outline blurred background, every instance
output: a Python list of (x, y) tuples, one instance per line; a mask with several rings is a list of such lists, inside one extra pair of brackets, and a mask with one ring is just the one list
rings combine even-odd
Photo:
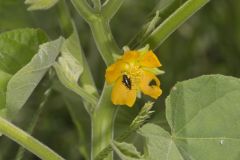
[[(162, 89), (164, 93), (153, 108), (157, 111), (149, 121), (159, 124), (168, 130), (168, 126), (164, 114), (164, 100), (176, 82), (185, 80), (206, 74), (219, 74), (240, 77), (240, 1), (236, 0), (213, 0), (193, 16), (166, 40), (155, 52), (163, 65), (162, 69), (167, 73), (160, 76)], [(78, 135), (70, 114), (61, 97), (62, 95), (56, 91), (54, 91), (41, 114), (32, 136), (34, 136), (67, 159), (72, 160), (84, 159), (82, 154), (80, 154), (82, 140)], [(30, 27), (43, 29), (48, 34), (50, 39), (54, 39), (62, 35), (59, 25), (59, 6), (57, 5), (50, 9), (45, 11), (35, 11), (29, 12), (23, 0), (0, 0), (0, 32), (8, 31), (12, 29)], [(111, 23), (112, 31), (115, 38), (120, 47), (127, 45), (140, 30), (143, 24), (147, 22), (151, 16), (160, 6), (159, 0), (126, 0), (122, 7), (113, 19)], [(94, 76), (98, 88), (100, 93), (104, 82), (105, 66), (97, 50), (88, 26), (76, 12), (71, 4), (67, 2), (70, 12), (77, 25), (82, 45)], [(14, 119), (14, 123), (24, 129), (30, 124), (32, 115), (41, 101), (44, 83), (42, 82), (22, 110), (18, 116)], [(126, 107), (122, 107), (119, 112), (116, 124), (116, 136), (120, 134), (132, 120), (139, 109), (137, 107), (130, 109)], [(14, 159), (19, 146), (10, 140), (4, 137), (0, 137), (0, 160), (9, 160)], [(175, 0), (173, 5), (160, 15), (163, 20), (179, 6), (185, 1), (183, 0)], [(29, 152), (25, 152), (24, 159), (38, 159)], [(79, 118), (88, 119), (85, 112), (81, 112)], [(141, 104), (149, 98), (145, 98), (137, 103)], [(88, 143), (89, 137), (84, 140)], [(135, 134), (135, 140), (139, 139)], [(80, 104), (76, 100), (76, 104)]]

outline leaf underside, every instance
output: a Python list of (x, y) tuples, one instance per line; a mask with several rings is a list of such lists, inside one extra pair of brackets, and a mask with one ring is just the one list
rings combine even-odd
[(8, 114), (10, 117), (14, 115), (25, 103), (35, 88), (48, 70), (54, 63), (56, 58), (58, 55), (60, 51), (61, 45), (63, 40), (64, 39), (61, 38), (57, 39), (57, 40), (45, 43), (44, 44), (40, 46), (39, 52), (35, 55), (29, 63), (20, 70), (12, 77), (8, 83), (6, 95), (6, 106)]

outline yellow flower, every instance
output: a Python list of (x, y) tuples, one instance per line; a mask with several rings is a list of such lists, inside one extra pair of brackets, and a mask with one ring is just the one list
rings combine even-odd
[(137, 94), (140, 91), (147, 95), (151, 96), (152, 98), (156, 99), (162, 94), (162, 90), (160, 88), (160, 80), (156, 77), (156, 73), (157, 67), (162, 66), (155, 54), (150, 50), (132, 50), (124, 52), (124, 55), (113, 64), (108, 67), (106, 71), (105, 77), (108, 84), (113, 84), (113, 88), (111, 97), (113, 104), (118, 105), (126, 105), (132, 107), (136, 100)]

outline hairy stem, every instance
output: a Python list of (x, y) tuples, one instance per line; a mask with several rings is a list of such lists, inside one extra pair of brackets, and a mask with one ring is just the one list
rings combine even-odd
[[(72, 0), (72, 2), (74, 6), (78, 12), (87, 22), (89, 24), (93, 34), (94, 39), (96, 43), (98, 49), (106, 65), (110, 65), (113, 61), (113, 55), (121, 53), (121, 51), (116, 43), (112, 34), (111, 29), (109, 24), (110, 20), (110, 17), (106, 18), (103, 15), (104, 11), (101, 12), (97, 14), (93, 9), (89, 7), (89, 6), (85, 1), (79, 0)], [(111, 4), (108, 4), (113, 2), (109, 1), (106, 5), (105, 7), (106, 7)], [(114, 11), (118, 10), (114, 7)], [(117, 2), (113, 3), (113, 5), (114, 4)]]
[[(72, 2), (79, 14), (83, 16), (83, 17), (87, 22), (90, 26), (92, 33), (98, 49), (106, 65), (110, 65), (114, 62), (113, 55), (121, 53), (121, 51), (115, 41), (113, 37), (109, 23), (111, 18), (116, 12), (121, 5), (124, 0), (110, 0), (106, 3), (104, 8), (99, 12), (94, 11), (90, 9), (88, 5), (80, 0), (72, 0)], [(92, 140), (91, 159), (93, 160), (101, 150), (105, 148), (113, 139), (113, 131), (114, 131), (113, 127), (115, 119), (116, 109), (113, 105), (111, 101), (111, 87), (105, 85), (100, 99), (96, 108), (91, 118), (92, 122)], [(112, 154), (109, 155), (108, 159), (112, 159)]]
[(92, 32), (94, 38), (98, 49), (106, 65), (110, 65), (114, 61), (113, 56), (115, 54), (119, 54), (121, 51), (117, 45), (112, 35), (111, 30), (109, 25), (109, 21), (100, 17), (99, 18), (89, 23), (91, 28)]
[(45, 145), (33, 137), (11, 123), (4, 119), (0, 117), (0, 132), (14, 141), (21, 145), (28, 150), (37, 156), (41, 159), (62, 160), (63, 160), (63, 158)]
[[(111, 97), (111, 87), (105, 85), (104, 88), (100, 101), (96, 109), (92, 118), (92, 144), (91, 159), (94, 160), (99, 153), (110, 144), (113, 138), (113, 130), (115, 117), (117, 109), (117, 107), (113, 105), (109, 97)], [(112, 158), (112, 154), (109, 154), (106, 160), (108, 159), (111, 160)]]
[(87, 21), (89, 21), (96, 18), (96, 14), (94, 10), (90, 7), (86, 0), (71, 0), (71, 1), (73, 5), (81, 16)]

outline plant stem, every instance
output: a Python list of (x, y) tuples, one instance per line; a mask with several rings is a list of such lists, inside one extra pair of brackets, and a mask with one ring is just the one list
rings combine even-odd
[[(104, 88), (100, 101), (96, 109), (92, 118), (92, 142), (91, 159), (94, 160), (99, 153), (111, 143), (113, 138), (113, 134), (114, 122), (117, 109), (117, 107), (112, 104), (111, 99), (110, 101), (112, 87), (105, 85)], [(112, 153), (106, 158), (112, 160)]]
[(48, 160), (63, 160), (63, 158), (45, 145), (33, 137), (11, 123), (4, 119), (0, 117), (0, 132), (14, 141), (21, 145), (28, 150), (33, 153), (41, 159)]
[[(114, 62), (113, 55), (121, 53), (121, 51), (115, 41), (111, 32), (109, 24), (111, 18), (116, 12), (120, 6), (119, 2), (123, 2), (123, 0), (110, 0), (106, 3), (104, 11), (97, 13), (91, 9), (89, 9), (89, 6), (81, 0), (71, 0), (74, 6), (78, 12), (87, 22), (90, 26), (95, 41), (98, 49), (106, 65), (110, 65)], [(112, 141), (114, 128), (113, 127), (115, 119), (116, 107), (112, 105), (111, 98), (111, 87), (106, 85), (105, 85), (99, 101), (97, 106), (91, 118), (92, 122), (92, 140), (91, 159), (94, 160), (98, 153), (106, 147)], [(111, 153), (107, 159), (112, 159), (112, 155)], [(105, 11), (105, 15), (103, 14)]]
[(86, 0), (71, 0), (71, 1), (73, 5), (81, 16), (88, 22), (89, 21), (96, 18), (96, 13), (89, 5)]
[(152, 49), (154, 49), (161, 45), (164, 41), (165, 39), (169, 37), (170, 34), (174, 32), (177, 28), (189, 18), (197, 11), (206, 4), (210, 0), (189, 0), (186, 2), (169, 17), (154, 30), (149, 37), (146, 38), (140, 45), (140, 46), (144, 46), (145, 44), (149, 44)]
[(92, 32), (94, 38), (98, 49), (101, 54), (104, 61), (106, 65), (109, 65), (113, 63), (114, 61), (113, 57), (112, 55), (121, 53), (121, 51), (117, 45), (112, 35), (108, 20), (104, 19), (101, 16), (93, 21), (92, 20), (89, 24), (91, 28)]
[(114, 16), (121, 6), (123, 4), (124, 0), (107, 0), (103, 6), (102, 11), (103, 16), (108, 19), (110, 19)]
[[(146, 121), (150, 117), (153, 112), (152, 110), (151, 112), (152, 106), (153, 108), (153, 103), (151, 102), (147, 102), (149, 103), (145, 103), (145, 104), (141, 109), (141, 110), (138, 114), (134, 119), (128, 128), (125, 132), (115, 139), (115, 140), (119, 142), (123, 142), (126, 139), (133, 133), (137, 131)], [(95, 160), (102, 160), (110, 154), (113, 150), (111, 143), (110, 143), (96, 156)]]
[(69, 11), (65, 0), (60, 0), (60, 1), (57, 5), (57, 10), (59, 23), (64, 36), (66, 37), (70, 36), (73, 31), (73, 27), (72, 26), (70, 13)]
[[(42, 101), (39, 106), (36, 112), (37, 113), (34, 113), (33, 117), (29, 126), (27, 130), (28, 134), (32, 134), (35, 127), (37, 123), (41, 113), (42, 113), (44, 107), (50, 96), (52, 91), (51, 89), (52, 88), (48, 89), (44, 92), (44, 96)], [(17, 152), (15, 160), (19, 160), (23, 159), (24, 151), (25, 151), (24, 147), (20, 147), (18, 150), (18, 152)]]
[[(103, 16), (101, 12), (97, 14), (92, 8), (90, 8), (88, 4), (83, 0), (72, 0), (72, 2), (74, 6), (80, 15), (82, 15), (89, 25), (90, 25), (93, 35), (95, 41), (98, 49), (106, 65), (110, 65), (113, 61), (113, 55), (121, 53), (121, 50), (116, 43), (112, 34), (111, 29), (109, 23), (110, 19)], [(107, 4), (109, 5), (110, 1), (105, 5), (108, 9)], [(116, 7), (112, 12), (116, 11), (117, 9)], [(112, 3), (113, 4), (117, 3), (113, 0), (116, 3)], [(123, 0), (118, 0), (121, 1)]]
[(101, 0), (92, 0), (92, 1), (94, 5), (95, 10), (96, 8), (96, 11), (100, 11), (101, 9)]
[[(116, 110), (116, 106), (113, 105), (111, 101), (111, 88), (113, 87), (107, 86), (105, 83), (104, 88), (101, 97), (98, 104), (92, 117), (92, 142), (91, 159), (94, 160), (98, 153), (106, 147), (112, 141), (114, 132), (114, 125)], [(106, 65), (110, 65), (114, 60), (112, 55), (121, 53), (121, 51), (115, 42), (110, 30), (109, 21), (103, 18), (104, 17), (100, 17), (89, 23), (96, 43), (99, 51), (101, 54), (106, 64)], [(109, 155), (105, 160), (109, 159), (109, 160), (113, 159), (113, 155), (109, 153)]]

